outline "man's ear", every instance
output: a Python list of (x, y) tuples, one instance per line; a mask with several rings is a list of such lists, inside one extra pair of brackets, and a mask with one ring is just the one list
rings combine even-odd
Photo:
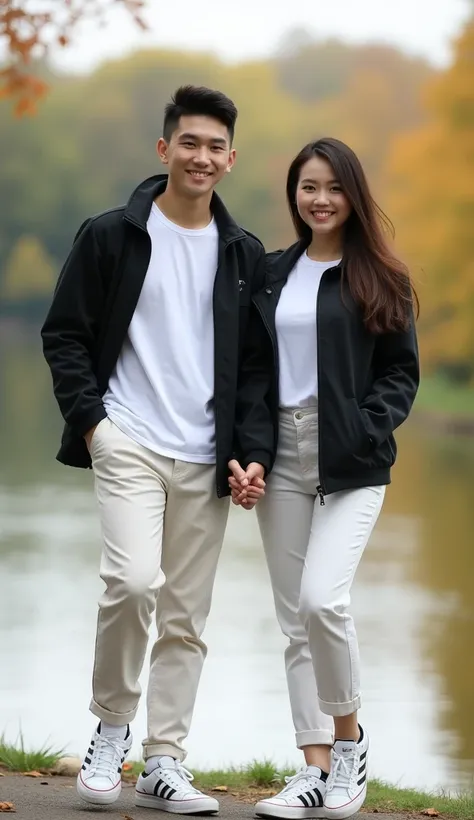
[(236, 159), (236, 153), (235, 149), (232, 149), (229, 154), (229, 158), (226, 170), (227, 173), (230, 173), (235, 163)]
[(164, 138), (161, 136), (156, 145), (156, 151), (160, 160), (164, 165), (168, 164), (168, 144)]

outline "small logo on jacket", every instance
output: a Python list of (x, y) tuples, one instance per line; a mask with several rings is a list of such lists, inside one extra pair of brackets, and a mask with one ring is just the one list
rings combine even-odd
[(242, 291), (244, 287), (246, 284), (245, 280), (241, 279), (239, 279), (239, 291)]

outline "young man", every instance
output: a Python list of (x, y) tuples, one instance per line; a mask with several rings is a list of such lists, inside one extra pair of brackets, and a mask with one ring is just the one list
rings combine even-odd
[(66, 423), (58, 459), (68, 465), (93, 468), (104, 542), (100, 572), (106, 588), (99, 605), (91, 710), (100, 720), (77, 781), (78, 794), (90, 804), (114, 803), (121, 791), (121, 769), (132, 742), (129, 724), (136, 714), (140, 693), (139, 683), (152, 616), (156, 610), (158, 639), (152, 651), (148, 698), (148, 738), (143, 742), (146, 764), (136, 788), (136, 804), (179, 813), (216, 812), (219, 802), (194, 788), (182, 763), (206, 647), (201, 638), (210, 607), (213, 584), (228, 514), (228, 461), (235, 474), (246, 472), (250, 504), (263, 492), (265, 472), (272, 468), (273, 430), (265, 405), (270, 376), (261, 356), (250, 305), (252, 294), (264, 284), (264, 249), (258, 240), (237, 226), (214, 191), (215, 185), (233, 168), (235, 157), (232, 142), (237, 111), (233, 103), (220, 92), (189, 86), (180, 88), (166, 108), (163, 135), (157, 144), (157, 154), (168, 169), (168, 176), (153, 176), (137, 187), (127, 204), (88, 219), (82, 226), (63, 269), (42, 332), (45, 357), (51, 369), (55, 395)]

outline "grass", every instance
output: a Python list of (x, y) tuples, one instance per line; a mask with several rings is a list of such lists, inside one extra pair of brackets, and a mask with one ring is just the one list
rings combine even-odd
[[(267, 789), (273, 786), (278, 788), (280, 784), (284, 785), (284, 776), (294, 774), (294, 770), (289, 769), (278, 772), (272, 760), (259, 761), (255, 760), (243, 767), (231, 767), (220, 770), (199, 771), (193, 768), (194, 784), (203, 789), (212, 789), (226, 786), (229, 791), (251, 789)], [(128, 773), (133, 776), (137, 776), (143, 769), (143, 763), (131, 763)]]
[[(429, 808), (439, 812), (439, 818), (458, 820), (474, 820), (474, 794), (461, 794), (451, 797), (441, 793), (432, 794), (411, 789), (405, 789), (390, 785), (378, 780), (371, 780), (369, 784), (367, 799), (364, 808), (370, 812), (419, 814)], [(225, 791), (232, 795), (251, 802), (275, 792), (285, 785), (285, 776), (292, 776), (295, 772), (294, 768), (278, 769), (272, 761), (267, 759), (262, 761), (255, 761), (243, 767), (234, 767), (223, 770), (203, 771), (194, 770), (194, 785), (206, 791)], [(129, 773), (137, 776), (143, 769), (143, 763), (134, 763)]]
[(376, 809), (380, 812), (400, 812), (419, 813), (430, 808), (435, 809), (442, 818), (458, 818), (458, 820), (474, 820), (474, 792), (449, 796), (441, 792), (432, 794), (418, 791), (413, 789), (405, 789), (390, 785), (378, 780), (374, 780), (369, 782), (368, 796), (364, 807), (370, 811)]
[(0, 735), (0, 767), (12, 772), (46, 771), (52, 769), (61, 756), (64, 750), (55, 750), (51, 747), (46, 745), (36, 751), (26, 749), (22, 732), (20, 732), (17, 741), (14, 745), (6, 742), (4, 734)]
[[(474, 793), (449, 796), (441, 792), (430, 794), (411, 789), (404, 789), (373, 779), (369, 784), (368, 795), (364, 808), (369, 812), (388, 813), (405, 813), (415, 816), (428, 809), (433, 809), (439, 813), (439, 820), (474, 820)], [(261, 761), (255, 760), (245, 766), (208, 771), (193, 770), (194, 776), (194, 784), (205, 791), (226, 792), (233, 796), (250, 803), (276, 792), (285, 784), (285, 776), (292, 776), (295, 772), (292, 768), (278, 769), (272, 760), (265, 759)], [(36, 771), (46, 773), (53, 768), (63, 753), (46, 745), (37, 751), (26, 750), (21, 732), (15, 746), (6, 742), (4, 736), (0, 736), (0, 769), (18, 773)], [(143, 770), (143, 763), (129, 763), (123, 768), (126, 779), (132, 780)]]
[(416, 409), (424, 411), (431, 411), (456, 417), (474, 417), (474, 386), (459, 385), (439, 376), (422, 376), (415, 404)]

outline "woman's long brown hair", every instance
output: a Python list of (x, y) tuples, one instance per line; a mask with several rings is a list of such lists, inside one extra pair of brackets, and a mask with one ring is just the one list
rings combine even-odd
[(413, 309), (418, 313), (419, 305), (406, 265), (393, 255), (384, 236), (384, 229), (388, 228), (393, 232), (393, 224), (373, 200), (363, 168), (355, 153), (345, 143), (333, 138), (323, 138), (306, 145), (293, 160), (288, 171), (286, 193), (292, 219), (298, 236), (311, 242), (313, 232), (297, 212), (296, 193), (302, 167), (309, 160), (316, 156), (323, 158), (330, 164), (339, 183), (351, 206), (352, 210), (344, 229), (344, 255), (343, 274), (346, 278), (353, 299), (362, 307), (364, 322), (369, 331), (376, 334), (407, 329), (412, 321)]

